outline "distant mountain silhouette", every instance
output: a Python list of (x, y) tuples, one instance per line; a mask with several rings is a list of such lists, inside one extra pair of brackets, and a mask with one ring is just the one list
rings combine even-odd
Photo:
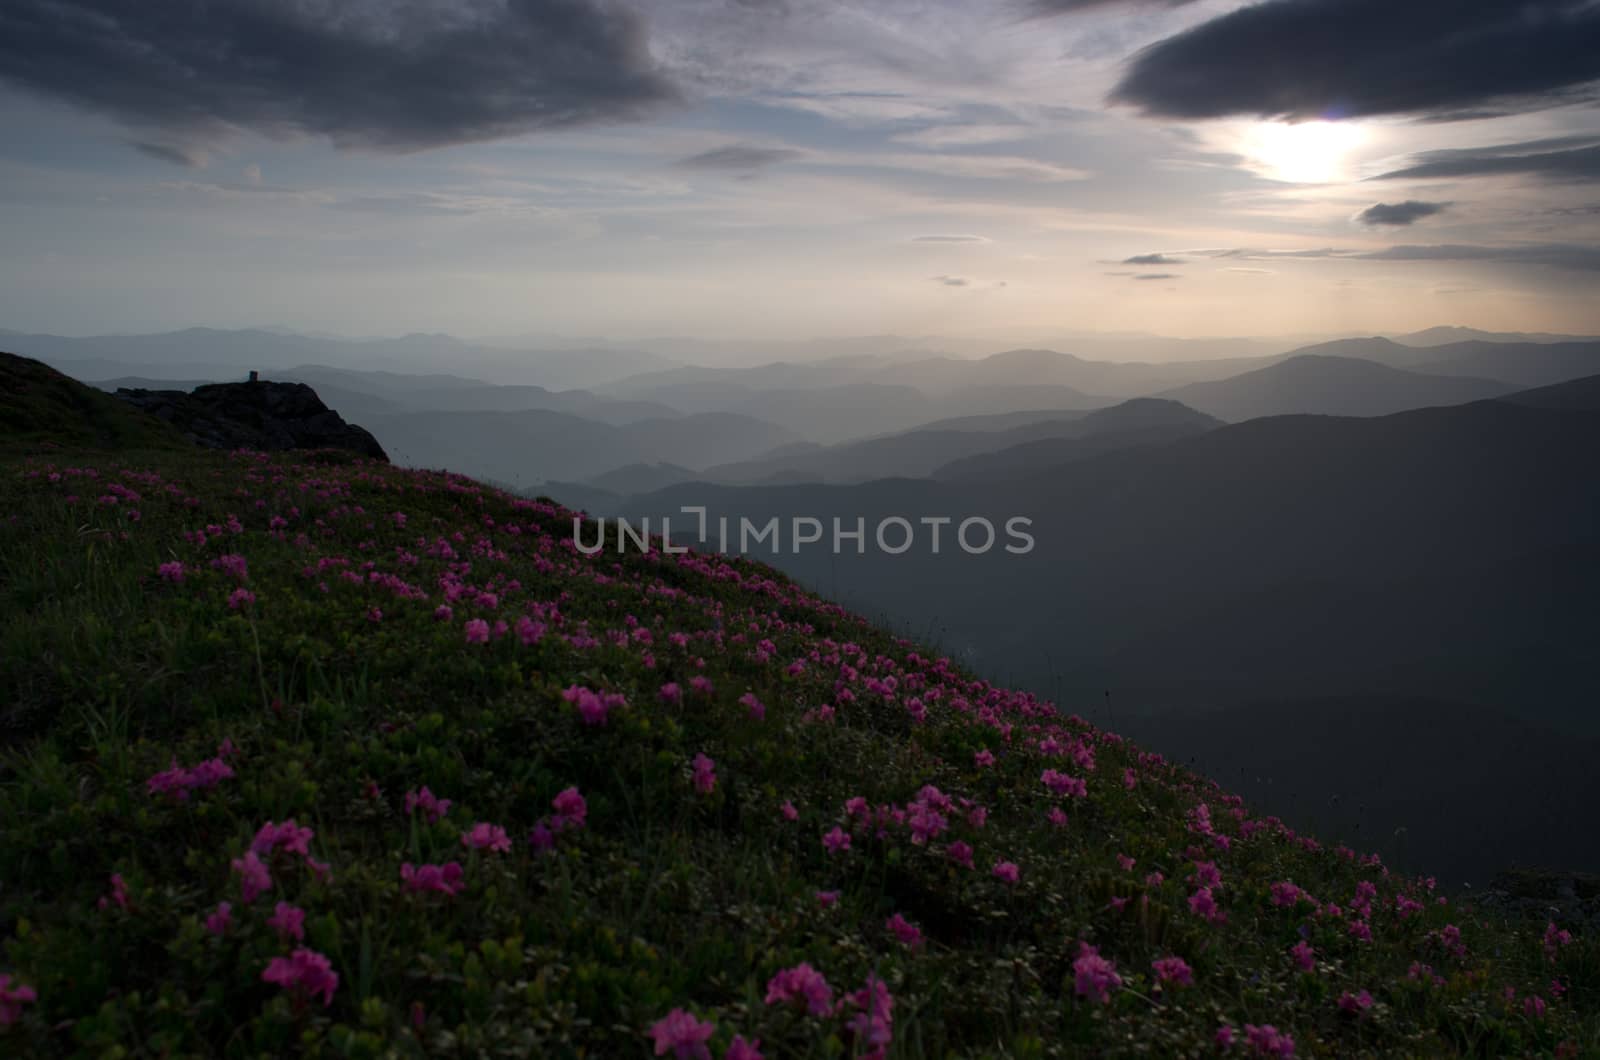
[(1030, 476), (1067, 463), (1125, 449), (1177, 441), (1221, 426), (1222, 421), (1171, 401), (1145, 397), (1090, 414), (1077, 422), (1078, 430), (956, 460), (935, 470), (932, 477), (948, 480), (996, 480)]
[(1504, 332), (1491, 332), (1467, 327), (1449, 326), (1438, 326), (1411, 333), (1391, 336), (1395, 341), (1406, 345), (1421, 347), (1448, 345), (1454, 343), (1477, 341), (1500, 343), (1551, 343), (1581, 341), (1600, 341), (1600, 336), (1582, 336), (1548, 333)]
[(1516, 388), (1493, 380), (1434, 376), (1402, 371), (1370, 360), (1299, 353), (1268, 367), (1220, 381), (1197, 383), (1166, 392), (1163, 396), (1224, 420), (1238, 422), (1259, 417), (1293, 414), (1376, 416), (1422, 407), (1457, 404), (1499, 396)]
[(1535, 407), (1600, 411), (1600, 374), (1553, 385), (1516, 392), (1505, 396), (1501, 400), (1516, 404)]
[(513, 412), (401, 412), (369, 418), (367, 425), (398, 463), (411, 466), (444, 467), (522, 488), (547, 480), (579, 480), (631, 464), (660, 461), (699, 467), (729, 455), (755, 455), (796, 438), (780, 427), (744, 416), (724, 413), (707, 413), (614, 425), (548, 409)]
[(1515, 342), (1466, 341), (1419, 347), (1401, 344), (1382, 337), (1339, 340), (1295, 350), (1293, 356), (1319, 355), (1364, 359), (1394, 368), (1434, 375), (1471, 377), (1496, 380), (1517, 387), (1542, 386), (1600, 373), (1600, 340)]
[(639, 463), (629, 465), (589, 478), (584, 484), (589, 487), (618, 494), (635, 494), (702, 479), (701, 474), (689, 468), (670, 463)]

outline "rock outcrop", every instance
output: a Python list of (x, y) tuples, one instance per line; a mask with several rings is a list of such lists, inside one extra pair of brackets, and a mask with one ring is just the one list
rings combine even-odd
[(196, 443), (209, 448), (229, 450), (244, 448), (265, 451), (300, 449), (342, 449), (388, 463), (388, 456), (370, 432), (348, 422), (324, 404), (312, 387), (302, 383), (253, 381), (202, 385), (190, 392), (123, 388), (116, 391), (116, 397), (173, 425), (178, 431)]

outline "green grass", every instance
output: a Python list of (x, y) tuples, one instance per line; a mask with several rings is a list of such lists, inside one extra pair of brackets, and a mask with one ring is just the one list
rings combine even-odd
[[(880, 976), (893, 996), (891, 1056), (1211, 1056), (1219, 1026), (1238, 1033), (1230, 1055), (1252, 1055), (1243, 1027), (1269, 1024), (1293, 1037), (1297, 1057), (1600, 1054), (1600, 945), (1582, 936), (1546, 958), (1543, 923), (1500, 923), (1350, 853), (1317, 847), (1197, 777), (1028, 697), (992, 688), (753, 564), (711, 556), (574, 554), (570, 513), (450, 476), (312, 455), (223, 455), (197, 451), (0, 457), (0, 971), (38, 994), (0, 1034), (0, 1054), (24, 1056), (646, 1056), (652, 1025), (677, 1008), (713, 1023), (712, 1056), (741, 1034), (771, 1058), (863, 1055), (848, 1008), (819, 1017), (764, 999), (774, 974), (808, 961), (841, 998)], [(308, 853), (332, 869), (325, 881), (295, 854), (270, 854), (272, 890), (248, 904), (233, 869), (262, 825), (291, 818), (315, 830)], [(954, 801), (944, 832), (918, 844), (905, 821), (860, 826), (847, 801), (904, 811), (929, 784)], [(329, 1004), (261, 979), (269, 964), (300, 945), (325, 955), (340, 980)], [(232, 776), (181, 801), (148, 789), (151, 776), (212, 759), (227, 739)], [(1077, 996), (1074, 963), (1086, 941), (1115, 963), (1124, 983), (1103, 1004)], [(541, 853), (527, 839), (569, 786), (587, 800), (587, 820)], [(456, 862), (464, 869), (460, 895), (406, 893), (400, 866)], [(603, 725), (587, 725), (561, 691), (574, 685), (625, 697)], [(1220, 923), (1192, 911), (1197, 862), (1215, 863)], [(1344, 913), (1274, 906), (1270, 886), (1287, 879)], [(479, 821), (506, 829), (510, 853), (464, 849), (460, 837)], [(404, 794), (424, 786), (454, 804), (437, 823), (405, 809)], [(304, 941), (284, 941), (267, 922), (280, 900), (304, 910)], [(1193, 986), (1158, 988), (1151, 961), (1176, 954), (1193, 968)], [(1047, 768), (1085, 781), (1086, 796), (1056, 796), (1040, 780)], [(913, 949), (885, 927), (897, 912), (923, 932)], [(1338, 998), (1367, 990), (1375, 1002), (1362, 1016), (1341, 1013)], [(696, 790), (695, 755), (715, 760), (715, 788)], [(848, 852), (828, 854), (822, 837), (836, 826), (853, 833)], [(1313, 971), (1298, 971), (1289, 952), (1304, 937), (1316, 952)], [(1377, 889), (1370, 915), (1349, 914), (1362, 882)], [(219, 936), (204, 921), (226, 899), (233, 924)], [(543, 638), (523, 644), (518, 618), (544, 623)], [(246, 558), (246, 577), (212, 564), (226, 554)], [(469, 620), (490, 623), (489, 643), (469, 643)], [(952, 841), (973, 848), (972, 870), (951, 860)], [(1197, 827), (1202, 802), (1228, 846)], [(990, 874), (1000, 860), (1020, 866), (1015, 885)], [(1446, 925), (1459, 926), (1464, 951), (1440, 943)], [(125, 881), (127, 908), (112, 898), (112, 874)], [(767, 708), (760, 720), (739, 700), (749, 692)], [(960, 800), (988, 811), (978, 828)], [(181, 562), (181, 582), (157, 573)]]
[(112, 450), (187, 449), (192, 445), (168, 424), (119, 400), (114, 396), (76, 382), (35, 360), (0, 352), (0, 451), (36, 451), (41, 449), (84, 448)]

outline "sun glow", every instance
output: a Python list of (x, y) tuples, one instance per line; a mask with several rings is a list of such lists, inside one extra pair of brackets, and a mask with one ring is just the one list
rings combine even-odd
[(1344, 122), (1311, 121), (1298, 123), (1262, 122), (1251, 126), (1244, 135), (1243, 152), (1256, 163), (1263, 175), (1279, 180), (1298, 183), (1333, 183), (1352, 178), (1349, 155), (1365, 138), (1360, 126)]

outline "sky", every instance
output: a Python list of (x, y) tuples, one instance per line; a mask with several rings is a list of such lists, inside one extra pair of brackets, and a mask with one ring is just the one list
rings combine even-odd
[(464, 336), (791, 338), (875, 334), (993, 336), (996, 342), (1067, 331), (1136, 331), (1189, 336), (1379, 333), (1445, 325), (1600, 334), (1600, 1), (1574, 0), (636, 0), (5, 0), (0, 16), (0, 327), (68, 335), (270, 325), (359, 336), (441, 331)]

